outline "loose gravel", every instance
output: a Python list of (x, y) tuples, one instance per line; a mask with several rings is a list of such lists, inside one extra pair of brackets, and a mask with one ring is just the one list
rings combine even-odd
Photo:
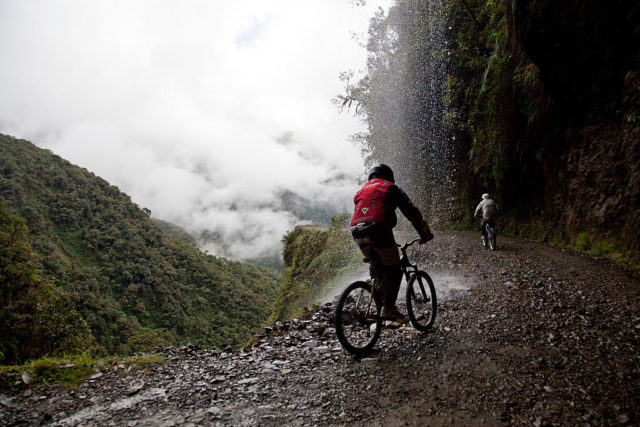
[(99, 373), (72, 391), (60, 387), (33, 386), (16, 393), (0, 392), (0, 425), (164, 426), (191, 425), (392, 425), (640, 425), (640, 281), (638, 275), (607, 261), (533, 242), (498, 237), (498, 251), (482, 250), (478, 234), (442, 232), (431, 242), (412, 252), (422, 267), (436, 277), (447, 277), (447, 284), (435, 282), (440, 298), (435, 328), (425, 335), (408, 326), (384, 329), (375, 354), (359, 360), (342, 351), (332, 325), (333, 303), (322, 305), (307, 318), (277, 324), (257, 333), (252, 345), (241, 352), (209, 350), (190, 346), (159, 349), (168, 357), (163, 365), (126, 373), (121, 369)]

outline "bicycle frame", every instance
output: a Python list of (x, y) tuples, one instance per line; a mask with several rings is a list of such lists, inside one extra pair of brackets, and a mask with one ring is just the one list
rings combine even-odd
[[(411, 263), (408, 256), (406, 252), (408, 248), (421, 240), (422, 239), (418, 238), (410, 242), (405, 243), (401, 245), (399, 244), (397, 245), (401, 252), (400, 267), (402, 271), (404, 277), (407, 283), (409, 282), (412, 273), (418, 273), (418, 267), (416, 263)], [(377, 278), (371, 277), (372, 290), (372, 294), (378, 294), (379, 298), (383, 298), (382, 293), (381, 278)], [(366, 310), (367, 314), (371, 307), (371, 300)]]
[(416, 239), (412, 241), (402, 245), (398, 245), (402, 254), (401, 258), (400, 263), (401, 268), (406, 281), (408, 282), (412, 273), (417, 273), (418, 267), (416, 263), (411, 263), (406, 252), (407, 248), (420, 241), (422, 239)]
[[(384, 298), (381, 277), (373, 277), (366, 281), (358, 280), (348, 285), (341, 294), (336, 305), (335, 318), (336, 334), (339, 341), (346, 350), (357, 356), (361, 356), (369, 354), (380, 336), (386, 320), (393, 320), (381, 316), (380, 312)], [(416, 239), (398, 246), (401, 253), (400, 262), (401, 272), (407, 283), (406, 294), (407, 313), (410, 321), (417, 330), (425, 332), (431, 328), (437, 312), (437, 300), (433, 281), (425, 271), (419, 269), (417, 264), (410, 261), (407, 253), (407, 249), (422, 239)], [(371, 272), (377, 273), (374, 268)]]
[[(417, 263), (411, 263), (406, 252), (407, 248), (420, 241), (421, 239), (417, 238), (410, 242), (398, 246), (400, 249), (402, 254), (400, 263), (407, 285), (409, 285), (410, 279), (412, 274), (418, 274), (419, 269), (418, 268)], [(420, 282), (420, 292), (426, 299), (427, 295), (423, 284)]]
[[(366, 318), (372, 311), (372, 304), (375, 298), (376, 293), (381, 293), (381, 287), (380, 280), (372, 278), (371, 283), (372, 288), (371, 293), (371, 297), (366, 308), (364, 312)], [(358, 307), (363, 296), (363, 292), (358, 297), (357, 305)]]

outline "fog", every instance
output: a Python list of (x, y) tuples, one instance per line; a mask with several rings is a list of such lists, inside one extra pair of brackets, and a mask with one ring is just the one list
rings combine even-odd
[[(363, 170), (360, 148), (349, 141), (350, 135), (363, 130), (363, 124), (349, 114), (340, 114), (329, 101), (343, 90), (338, 74), (346, 70), (363, 71), (367, 52), (359, 43), (364, 43), (369, 19), (380, 5), (387, 11), (390, 1), (316, 0), (160, 1), (0, 0), (0, 132), (29, 140), (99, 175), (131, 196), (135, 203), (152, 211), (152, 217), (170, 221), (198, 236), (205, 230), (218, 241), (201, 242), (203, 248), (213, 253), (240, 259), (279, 253), (281, 235), (305, 218), (301, 211), (317, 209), (331, 213), (349, 209), (357, 181)], [(294, 193), (299, 210), (283, 209), (282, 195)]]

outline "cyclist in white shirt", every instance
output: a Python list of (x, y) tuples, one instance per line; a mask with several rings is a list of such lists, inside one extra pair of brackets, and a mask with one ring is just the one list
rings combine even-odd
[(482, 212), (482, 221), (480, 227), (481, 235), (484, 236), (484, 226), (487, 222), (491, 227), (495, 228), (495, 220), (498, 216), (499, 209), (497, 203), (491, 199), (489, 193), (482, 194), (482, 200), (475, 209), (474, 218), (477, 217), (480, 212)]

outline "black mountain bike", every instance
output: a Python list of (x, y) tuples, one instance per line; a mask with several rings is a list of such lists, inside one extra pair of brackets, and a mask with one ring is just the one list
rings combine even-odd
[[(383, 300), (383, 295), (380, 278), (373, 278), (370, 280), (353, 282), (344, 289), (337, 303), (335, 314), (335, 325), (337, 338), (345, 349), (356, 356), (364, 356), (371, 353), (381, 333), (385, 319), (380, 316)], [(428, 331), (435, 321), (437, 306), (436, 292), (432, 279), (425, 271), (419, 270), (416, 264), (412, 264), (407, 256), (406, 249), (421, 240), (417, 239), (399, 246), (402, 254), (401, 259), (401, 268), (407, 283), (406, 296), (406, 301), (408, 316), (413, 326), (420, 331)]]

